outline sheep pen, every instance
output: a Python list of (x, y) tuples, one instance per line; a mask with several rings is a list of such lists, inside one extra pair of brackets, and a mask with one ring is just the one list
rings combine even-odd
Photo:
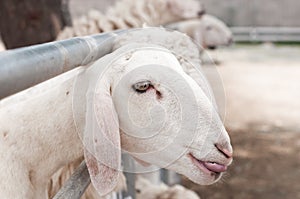
[(108, 8), (106, 13), (104, 14), (97, 10), (90, 10), (87, 15), (82, 16), (79, 18), (75, 18), (73, 27), (67, 27), (59, 33), (57, 39), (60, 40), (77, 36), (81, 36), (111, 31), (119, 29), (137, 28), (143, 26), (164, 26), (168, 28), (177, 30), (186, 34), (193, 38), (197, 44), (203, 48), (214, 49), (220, 46), (227, 46), (231, 44), (233, 40), (231, 31), (230, 30), (223, 21), (211, 15), (205, 14), (205, 10), (202, 4), (193, 0), (184, 1), (174, 0), (151, 0), (153, 1), (145, 0), (136, 1), (132, 0), (120, 0), (113, 6)]
[(111, 31), (119, 29), (138, 28), (143, 26), (144, 24), (148, 26), (159, 26), (170, 23), (195, 18), (201, 17), (205, 12), (202, 4), (196, 0), (189, 0), (185, 1), (177, 0), (141, 0), (137, 1), (133, 0), (120, 0), (113, 6), (109, 8), (104, 15), (100, 11), (94, 10), (89, 11), (87, 16), (83, 16), (80, 18), (74, 20), (73, 27), (67, 27), (58, 35), (57, 39), (60, 40), (77, 36), (81, 36)]
[[(88, 67), (80, 67), (1, 101), (0, 110), (1, 131), (3, 135), (0, 140), (1, 158), (0, 176), (7, 181), (1, 183), (0, 197), (5, 198), (47, 198), (47, 186), (52, 175), (61, 167), (76, 160), (84, 155), (93, 184), (100, 195), (106, 195), (115, 189), (121, 176), (120, 171), (120, 148), (128, 151), (138, 160), (173, 170), (188, 177), (193, 181), (200, 184), (211, 184), (218, 180), (232, 160), (232, 150), (229, 137), (217, 113), (216, 108), (203, 82), (203, 76), (196, 73), (190, 64), (200, 62), (197, 58), (198, 54), (195, 46), (187, 37), (177, 32), (169, 32), (159, 28), (146, 30), (146, 37), (136, 37), (145, 33), (140, 30), (121, 37), (116, 41), (114, 51)], [(144, 110), (148, 107), (150, 111), (157, 102), (164, 107), (170, 117), (165, 117), (161, 114), (155, 116), (155, 121), (150, 129), (141, 128), (148, 117)], [(146, 132), (151, 132), (159, 127), (164, 119), (167, 119), (165, 124), (170, 126), (166, 128), (162, 128), (160, 133), (151, 140), (138, 140), (139, 136), (144, 137)], [(126, 105), (122, 102), (127, 98), (132, 112), (131, 116), (137, 126), (128, 121)], [(142, 97), (149, 105), (145, 107), (135, 105)], [(170, 135), (169, 144), (162, 152), (160, 147), (166, 145), (165, 135)], [(207, 128), (212, 117), (215, 128)], [(152, 154), (144, 154), (148, 149), (160, 152)], [(193, 56), (187, 53), (191, 49), (195, 49)], [(185, 48), (174, 48), (174, 45), (185, 46)], [(181, 113), (178, 102), (185, 111)], [(200, 129), (210, 131), (204, 134)], [(178, 120), (178, 116), (182, 117), (183, 121)], [(187, 100), (186, 95), (192, 96)], [(199, 146), (203, 150), (196, 150)], [(173, 82), (172, 77), (178, 80)], [(185, 60), (191, 60), (188, 64)], [(174, 49), (178, 52), (173, 54)], [(103, 77), (98, 80), (99, 75)], [(209, 117), (209, 121), (204, 120)], [(128, 135), (137, 135), (132, 137)], [(169, 165), (170, 161), (174, 163)]]

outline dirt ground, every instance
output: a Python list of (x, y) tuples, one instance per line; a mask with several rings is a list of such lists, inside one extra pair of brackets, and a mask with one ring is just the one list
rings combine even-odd
[(248, 129), (247, 131), (229, 131), (234, 149), (234, 161), (230, 168), (221, 181), (216, 184), (209, 186), (201, 186), (194, 184), (187, 180), (182, 181), (184, 185), (197, 192), (202, 199), (251, 199), (255, 198), (268, 199), (291, 199), (300, 198), (300, 189), (299, 185), (300, 173), (300, 162), (299, 158), (300, 146), (300, 132), (295, 132), (285, 131), (278, 129), (273, 129), (273, 132), (262, 133), (257, 130)]
[[(282, 46), (276, 47), (272, 45), (261, 45), (259, 46), (234, 46), (231, 48), (217, 51), (209, 54), (222, 63), (216, 68), (222, 80), (225, 91), (225, 101), (226, 112), (225, 123), (231, 137), (232, 143), (234, 150), (234, 161), (221, 181), (214, 185), (208, 186), (200, 186), (192, 183), (187, 180), (183, 181), (184, 185), (194, 190), (200, 195), (202, 199), (222, 199), (226, 198), (239, 199), (250, 199), (254, 198), (271, 199), (291, 199), (300, 198), (300, 121), (300, 47), (292, 47)], [(213, 67), (209, 65), (205, 67)]]

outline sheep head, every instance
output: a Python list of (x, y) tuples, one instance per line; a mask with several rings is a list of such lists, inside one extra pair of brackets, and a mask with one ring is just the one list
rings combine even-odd
[[(204, 8), (203, 4), (196, 0), (189, 0), (185, 1), (179, 0), (166, 0), (166, 1), (167, 10), (170, 10), (173, 15), (178, 17), (178, 20), (188, 19), (201, 17), (205, 12), (205, 8)], [(174, 18), (173, 21), (174, 23)]]
[(213, 16), (209, 15), (205, 14), (207, 15), (203, 15), (201, 19), (199, 20), (200, 26), (198, 29), (199, 30), (195, 29), (195, 37), (197, 37), (197, 31), (199, 31), (199, 36), (203, 38), (199, 39), (202, 40), (201, 45), (205, 48), (214, 49), (218, 46), (226, 46), (230, 45), (233, 41), (232, 37), (232, 33), (225, 23), (219, 19)]
[[(175, 43), (169, 42), (165, 45), (160, 44), (167, 38), (162, 38), (172, 36), (171, 32), (160, 29), (155, 29), (154, 33), (159, 34), (160, 42), (151, 42), (155, 45), (149, 44), (152, 34), (146, 35), (142, 32), (149, 42), (134, 40), (133, 37), (137, 38), (135, 34), (126, 37), (120, 38), (114, 52), (99, 60), (91, 66), (78, 77), (75, 93), (75, 112), (79, 110), (79, 113), (86, 112), (85, 118), (78, 116), (77, 121), (84, 121), (78, 126), (85, 148), (85, 157), (92, 181), (95, 187), (102, 196), (108, 193), (116, 186), (118, 175), (121, 170), (121, 151), (128, 153), (139, 161), (170, 169), (182, 174), (197, 183), (206, 185), (216, 182), (232, 161), (232, 150), (229, 137), (220, 119), (212, 99), (203, 88), (208, 85), (203, 86), (185, 71), (188, 67), (183, 64), (166, 46), (170, 45), (174, 47)], [(178, 42), (179, 38), (174, 37), (172, 42)], [(188, 38), (181, 36), (184, 41)]]

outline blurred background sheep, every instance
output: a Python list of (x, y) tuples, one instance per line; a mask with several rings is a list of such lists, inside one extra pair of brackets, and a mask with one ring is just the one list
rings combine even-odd
[(111, 31), (119, 29), (138, 28), (144, 25), (151, 26), (158, 26), (193, 18), (201, 17), (204, 13), (204, 9), (201, 3), (196, 0), (189, 0), (184, 2), (179, 0), (142, 0), (138, 1), (130, 0), (121, 0), (114, 3), (114, 5), (110, 6), (104, 14), (97, 10), (91, 10), (86, 14), (77, 19), (75, 19), (72, 27), (67, 27), (58, 35), (57, 39), (59, 40), (77, 36), (81, 36)]
[(198, 195), (195, 192), (191, 191), (180, 185), (168, 186), (166, 184), (162, 183), (156, 185), (150, 182), (147, 179), (139, 177), (136, 180), (136, 188), (135, 186), (136, 192), (136, 199), (183, 199), (181, 198), (190, 199), (200, 199)]
[(201, 47), (205, 49), (215, 49), (219, 46), (229, 46), (233, 41), (232, 33), (230, 29), (226, 25), (224, 22), (212, 15), (204, 14), (201, 18), (197, 19), (184, 20), (184, 21), (168, 24), (165, 27), (176, 30), (185, 33), (192, 38), (193, 38), (196, 43)]

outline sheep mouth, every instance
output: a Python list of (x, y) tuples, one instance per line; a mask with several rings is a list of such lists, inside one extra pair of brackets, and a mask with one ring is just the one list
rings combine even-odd
[(220, 176), (223, 171), (224, 173), (227, 169), (227, 167), (226, 165), (211, 161), (204, 161), (200, 160), (195, 157), (190, 153), (188, 156), (191, 158), (193, 164), (199, 168), (199, 169), (205, 173), (212, 175), (216, 175), (216, 177)]
[(208, 46), (206, 47), (210, 50), (214, 50), (218, 47), (214, 46)]

